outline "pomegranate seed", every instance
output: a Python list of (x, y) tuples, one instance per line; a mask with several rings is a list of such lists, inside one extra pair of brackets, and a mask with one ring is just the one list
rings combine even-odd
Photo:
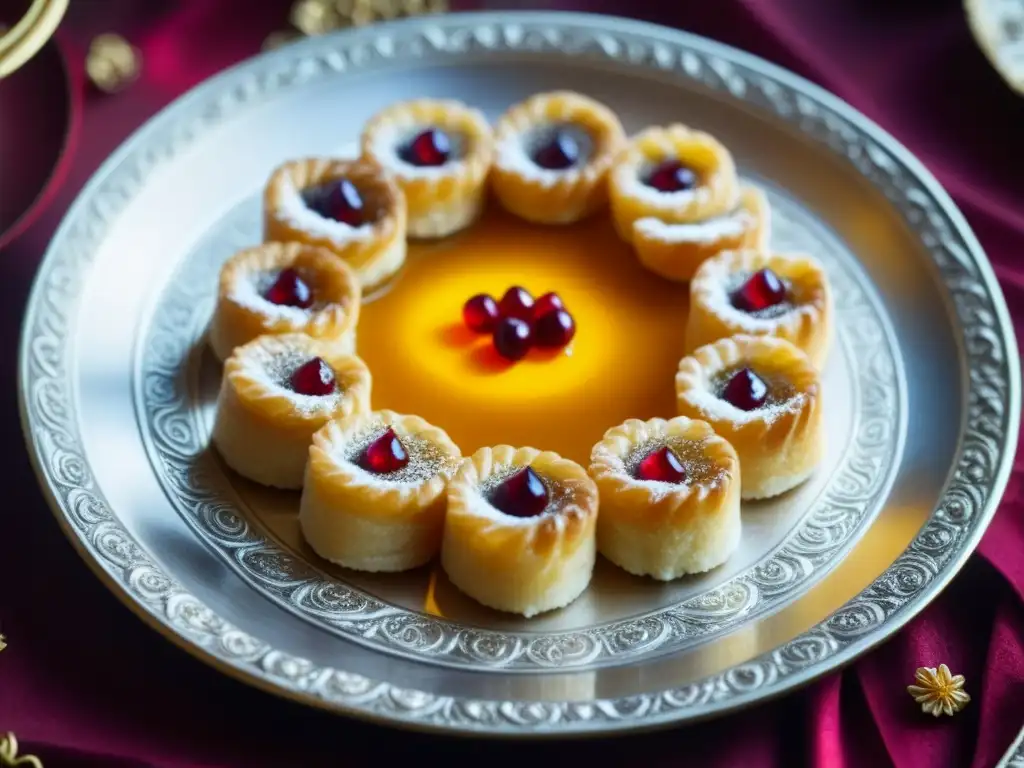
[(548, 492), (542, 479), (529, 467), (524, 467), (506, 479), (491, 492), (489, 500), (491, 504), (505, 514), (516, 517), (533, 517), (543, 512), (548, 503)]
[(402, 159), (415, 166), (441, 166), (447, 162), (451, 153), (451, 143), (447, 134), (437, 128), (429, 128), (419, 133), (401, 152)]
[(737, 408), (745, 411), (749, 411), (759, 408), (764, 405), (768, 395), (768, 387), (764, 380), (748, 368), (744, 368), (732, 375), (723, 390), (722, 396), (728, 402)]
[(364, 202), (358, 189), (353, 183), (346, 179), (340, 179), (333, 182), (304, 190), (303, 196), (308, 207), (322, 216), (338, 221), (353, 227), (361, 226), (364, 222), (363, 212)]
[(665, 160), (653, 169), (644, 183), (662, 193), (669, 193), (692, 189), (698, 185), (699, 181), (697, 174), (691, 169), (677, 160)]
[(532, 332), (529, 324), (522, 320), (506, 316), (499, 321), (493, 335), (494, 346), (499, 355), (511, 361), (519, 360), (526, 355), (530, 348), (532, 340)]
[(519, 286), (513, 286), (508, 289), (502, 297), (499, 303), (500, 314), (504, 317), (511, 317), (527, 321), (533, 318), (534, 299), (526, 289)]
[(539, 346), (548, 347), (561, 347), (567, 345), (574, 337), (576, 330), (575, 322), (572, 317), (567, 311), (559, 309), (545, 314), (535, 321), (533, 329), (534, 342)]
[(314, 357), (303, 364), (292, 373), (290, 380), (292, 389), (297, 393), (309, 396), (318, 396), (329, 395), (335, 391), (336, 382), (333, 370), (321, 357)]
[(403, 444), (392, 428), (390, 426), (383, 434), (368, 445), (360, 457), (359, 464), (364, 470), (378, 474), (384, 474), (397, 471), (405, 467), (409, 461), (409, 456)]
[(580, 156), (580, 151), (578, 143), (568, 132), (561, 130), (556, 130), (552, 136), (542, 145), (536, 149), (533, 155), (533, 161), (542, 168), (552, 170), (564, 170), (576, 164)]
[(686, 477), (685, 469), (677, 456), (670, 447), (665, 446), (648, 454), (637, 466), (637, 478), (642, 480), (672, 483), (682, 483)]
[(541, 296), (534, 304), (532, 310), (533, 319), (537, 319), (549, 312), (565, 308), (564, 303), (556, 292), (548, 292)]
[(755, 273), (732, 295), (731, 300), (734, 307), (748, 313), (760, 311), (777, 305), (786, 300), (786, 288), (780, 278), (770, 269), (765, 268)]
[(486, 294), (478, 294), (467, 300), (462, 309), (463, 318), (467, 327), (476, 332), (489, 332), (493, 331), (500, 316), (498, 304), (492, 297)]
[(312, 291), (309, 286), (301, 277), (295, 269), (288, 268), (281, 271), (274, 282), (265, 293), (265, 298), (272, 304), (296, 307), (304, 309), (309, 308), (313, 303)]

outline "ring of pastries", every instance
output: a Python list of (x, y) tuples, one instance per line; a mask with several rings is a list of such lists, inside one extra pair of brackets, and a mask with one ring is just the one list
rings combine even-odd
[(493, 158), (493, 140), (490, 126), (481, 111), (454, 100), (419, 99), (394, 104), (372, 117), (364, 127), (361, 138), (362, 153), (392, 173), (406, 198), (408, 235), (414, 238), (442, 238), (468, 227), (481, 215), (486, 201), (488, 176)]
[(399, 572), (425, 565), (439, 553), (447, 503), (446, 488), (462, 454), (446, 433), (418, 417), (385, 410), (376, 412), (361, 412), (326, 423), (312, 438), (300, 505), (299, 520), (305, 540), (320, 557), (354, 570), (377, 572)]
[(234, 350), (225, 363), (217, 401), (212, 441), (223, 459), (237, 473), (260, 484), (285, 489), (301, 489), (312, 436), (329, 420), (369, 410), (371, 373), (360, 357), (338, 353), (333, 345), (304, 334), (263, 335)]
[(739, 545), (741, 529), (740, 504), (741, 475), (739, 458), (731, 444), (715, 433), (709, 423), (680, 416), (669, 420), (656, 418), (645, 421), (630, 419), (608, 431), (593, 449), (588, 471), (599, 489), (600, 509), (597, 524), (597, 544), (599, 553), (628, 572), (668, 582), (686, 574), (705, 572), (724, 563)]
[(608, 107), (588, 97), (567, 90), (537, 94), (510, 108), (495, 124), (495, 156), (491, 176), (491, 186), (500, 204), (510, 212), (528, 221), (544, 224), (569, 224), (590, 216), (607, 205), (607, 176), (626, 139), (625, 132), (617, 116)]
[(264, 190), (264, 237), (265, 241), (300, 242), (327, 249), (340, 257), (354, 269), (366, 293), (385, 282), (401, 268), (406, 258), (407, 207), (404, 195), (393, 177), (380, 166), (368, 159), (347, 160), (308, 158), (286, 162), (274, 170)]
[[(718, 339), (738, 334), (778, 336), (803, 349), (817, 368), (822, 368), (829, 352), (833, 335), (833, 299), (826, 273), (819, 261), (808, 255), (771, 253), (766, 250), (744, 249), (721, 253), (707, 260), (699, 267), (690, 285), (690, 309), (686, 329), (686, 350), (693, 350)], [(775, 289), (774, 295), (765, 286)]]
[(742, 470), (741, 496), (744, 500), (774, 497), (794, 488), (809, 478), (823, 458), (826, 442), (819, 375), (807, 356), (798, 348), (784, 339), (768, 336), (737, 335), (700, 347), (680, 361), (676, 377), (677, 408), (680, 415), (705, 421), (736, 450)]
[(361, 285), (353, 270), (328, 250), (298, 242), (283, 243), (269, 242), (240, 251), (227, 260), (220, 271), (218, 297), (209, 331), (210, 344), (218, 359), (225, 360), (235, 348), (265, 334), (304, 333), (312, 337), (333, 343), (339, 353), (353, 354), (355, 350), (355, 332), (361, 305)]
[[(506, 446), (484, 447), (463, 461), (448, 487), (448, 504), (440, 561), (451, 582), (460, 590), (487, 607), (528, 617), (564, 606), (576, 599), (589, 585), (596, 555), (596, 523), (598, 515), (597, 487), (581, 466), (552, 452)], [(540, 506), (529, 505), (536, 498)]]

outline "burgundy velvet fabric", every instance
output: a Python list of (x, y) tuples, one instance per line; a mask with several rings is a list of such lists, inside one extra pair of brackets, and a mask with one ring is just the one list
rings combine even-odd
[[(0, 340), (4, 354), (2, 433), (8, 444), (0, 527), (0, 626), (11, 644), (0, 656), (0, 732), (15, 730), (25, 753), (35, 753), (48, 768), (67, 766), (224, 766), (325, 766), (372, 760), (386, 764), (428, 758), (458, 764), (507, 757), (519, 763), (678, 766), (713, 768), (987, 768), (998, 763), (1024, 721), (1024, 470), (1018, 459), (1005, 499), (977, 554), (943, 594), (896, 637), (840, 672), (775, 702), (691, 727), (619, 739), (587, 742), (503, 745), (387, 731), (291, 704), (223, 677), (146, 628), (93, 577), (66, 543), (41, 497), (21, 444), (14, 379), (19, 323), (32, 274), (60, 216), (90, 173), (122, 139), (162, 105), (215, 72), (256, 52), (264, 35), (283, 25), (289, 2), (90, 0), (72, 5), (59, 36), (61, 48), (79, 68), (90, 36), (111, 29), (130, 37), (146, 57), (142, 80), (115, 97), (89, 97), (71, 171), (41, 216), (0, 257)], [(552, 7), (630, 15), (704, 34), (764, 56), (821, 84), (866, 113), (916, 153), (954, 196), (989, 253), (1019, 330), (1024, 322), (1024, 192), (1018, 159), (1024, 146), (1024, 100), (1004, 86), (971, 41), (958, 0), (701, 0), (578, 0), (572, 3), (483, 3), (489, 7)], [(965, 676), (972, 703), (958, 717), (935, 720), (921, 714), (905, 691), (916, 667), (943, 663)]]

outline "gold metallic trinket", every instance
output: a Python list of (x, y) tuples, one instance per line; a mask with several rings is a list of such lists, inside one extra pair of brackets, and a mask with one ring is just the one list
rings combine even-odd
[(0, 737), (0, 766), (24, 766), (32, 768), (43, 768), (41, 761), (35, 756), (27, 755), (18, 757), (18, 743), (15, 734), (8, 732), (5, 737)]
[(89, 79), (96, 87), (105, 92), (112, 93), (123, 89), (137, 78), (140, 70), (141, 61), (139, 52), (121, 36), (107, 32), (92, 39), (87, 56), (86, 69)]
[(963, 690), (965, 679), (963, 675), (952, 676), (946, 664), (940, 664), (938, 669), (926, 667), (918, 668), (914, 677), (919, 684), (908, 686), (907, 690), (922, 707), (922, 711), (937, 717), (942, 714), (952, 715), (964, 708), (970, 700), (970, 696)]
[(305, 35), (314, 36), (321, 35), (331, 31), (339, 26), (340, 19), (338, 14), (330, 0), (300, 0), (291, 7), (290, 20), (293, 25)]

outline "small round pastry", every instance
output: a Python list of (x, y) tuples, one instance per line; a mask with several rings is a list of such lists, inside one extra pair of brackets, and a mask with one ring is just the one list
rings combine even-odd
[(588, 97), (567, 90), (537, 94), (510, 108), (495, 124), (495, 157), (491, 175), (491, 186), (502, 206), (512, 213), (530, 222), (545, 224), (568, 224), (583, 219), (604, 207), (607, 202), (607, 173), (626, 140), (625, 132), (617, 116), (606, 106)]
[(285, 489), (302, 488), (305, 467), (313, 434), (329, 420), (369, 410), (371, 375), (365, 363), (356, 356), (339, 354), (331, 344), (300, 334), (263, 335), (235, 349), (226, 361), (217, 402), (212, 442), (226, 463), (239, 474), (263, 485)]
[(476, 220), (483, 211), (487, 192), (487, 180), (493, 156), (493, 139), (489, 124), (481, 112), (455, 100), (418, 99), (393, 105), (373, 116), (365, 126), (361, 138), (362, 153), (394, 174), (406, 198), (408, 215), (407, 227), (409, 236), (415, 238), (441, 238), (466, 228)]
[(668, 224), (693, 224), (726, 214), (737, 206), (739, 190), (735, 163), (729, 150), (711, 135), (679, 124), (663, 127), (651, 127), (635, 135), (616, 161), (609, 177), (609, 191), (613, 221), (620, 236), (626, 242), (633, 242), (633, 223), (640, 219), (653, 218)]
[(701, 573), (723, 564), (738, 547), (741, 530), (740, 503), (740, 464), (735, 450), (727, 441), (716, 435), (708, 423), (680, 416), (669, 420), (657, 418), (646, 421), (631, 419), (607, 431), (602, 440), (593, 447), (588, 472), (596, 482), (601, 502), (597, 526), (598, 552), (630, 573), (668, 582), (686, 574)]
[(225, 360), (235, 348), (265, 334), (303, 333), (333, 344), (338, 354), (353, 354), (355, 350), (355, 331), (361, 304), (361, 286), (353, 270), (328, 250), (297, 242), (287, 243), (270, 242), (240, 251), (226, 261), (220, 272), (218, 296), (208, 335), (211, 346), (218, 359)]
[(676, 377), (677, 408), (680, 415), (708, 422), (716, 433), (731, 444), (739, 457), (742, 472), (741, 495), (743, 499), (758, 499), (776, 496), (794, 488), (809, 478), (824, 456), (826, 439), (818, 373), (805, 354), (791, 343), (777, 337), (737, 335), (703, 346), (681, 360)]
[(741, 184), (738, 205), (728, 212), (699, 222), (671, 224), (654, 217), (644, 217), (633, 222), (632, 244), (639, 260), (647, 269), (670, 280), (682, 282), (690, 281), (703, 261), (722, 251), (744, 248), (767, 250), (770, 237), (770, 210), (767, 198), (762, 190), (752, 184)]
[(745, 249), (723, 252), (705, 261), (697, 270), (690, 287), (690, 306), (686, 330), (686, 350), (692, 350), (718, 339), (738, 334), (777, 336), (793, 343), (806, 353), (815, 367), (821, 369), (826, 361), (833, 337), (834, 309), (831, 289), (824, 267), (815, 259), (805, 254), (775, 254), (762, 250)]
[(407, 211), (405, 197), (391, 174), (369, 159), (341, 160), (311, 158), (285, 162), (272, 173), (264, 192), (264, 240), (284, 242), (295, 241), (325, 248), (338, 255), (355, 270), (366, 294), (396, 273), (404, 263), (406, 254)]
[(446, 489), (462, 454), (446, 433), (418, 417), (386, 411), (360, 413), (326, 423), (312, 438), (298, 519), (305, 539), (320, 557), (353, 570), (376, 572), (397, 572), (419, 567), (434, 558), (440, 549), (447, 500)]
[(448, 506), (441, 553), (442, 565), (452, 583), (464, 593), (487, 607), (528, 617), (568, 605), (587, 589), (596, 557), (595, 528), (598, 512), (597, 487), (581, 466), (554, 453), (504, 445), (480, 450), (463, 462), (448, 487)]

